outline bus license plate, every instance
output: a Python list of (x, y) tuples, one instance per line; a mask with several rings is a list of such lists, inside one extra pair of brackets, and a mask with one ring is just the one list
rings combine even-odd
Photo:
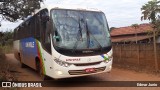
[(89, 68), (85, 69), (85, 72), (94, 72), (95, 71), (94, 68)]

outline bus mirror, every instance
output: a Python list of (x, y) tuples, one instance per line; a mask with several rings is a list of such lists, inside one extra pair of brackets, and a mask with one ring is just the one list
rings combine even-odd
[(60, 41), (60, 37), (58, 36), (53, 36), (54, 39), (56, 39), (56, 41)]
[(54, 36), (55, 39), (59, 39), (61, 37), (57, 36)]

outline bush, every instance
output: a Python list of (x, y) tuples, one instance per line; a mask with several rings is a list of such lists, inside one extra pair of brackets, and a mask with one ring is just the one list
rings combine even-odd
[(13, 53), (13, 49), (12, 45), (8, 45), (4, 46), (0, 45), (0, 50), (1, 48), (0, 53), (2, 53), (2, 52), (6, 54), (9, 53)]
[(0, 46), (0, 59), (4, 59), (5, 57), (5, 55), (3, 50)]

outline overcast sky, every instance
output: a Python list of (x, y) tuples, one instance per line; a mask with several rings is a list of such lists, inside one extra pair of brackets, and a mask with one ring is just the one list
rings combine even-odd
[[(140, 24), (142, 23), (146, 23), (149, 21), (141, 21), (141, 11), (140, 9), (142, 6), (143, 5), (149, 1), (150, 0), (43, 0), (46, 2), (43, 2), (47, 5), (49, 4), (54, 6), (54, 4), (68, 5), (73, 6), (71, 5), (84, 6), (90, 8), (96, 8), (102, 10), (106, 15), (108, 21), (109, 27), (122, 27), (129, 26), (136, 23)], [(2, 22), (2, 27), (0, 27), (0, 31), (8, 29), (12, 29), (16, 27), (20, 22), (12, 23), (8, 22), (4, 21), (6, 22)]]

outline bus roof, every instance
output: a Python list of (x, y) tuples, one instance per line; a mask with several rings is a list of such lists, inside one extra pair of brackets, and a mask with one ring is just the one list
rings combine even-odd
[(77, 10), (90, 11), (95, 11), (100, 12), (102, 11), (95, 8), (89, 8), (84, 6), (72, 5), (62, 5), (58, 4), (56, 5), (45, 5), (41, 7), (43, 8), (38, 9), (40, 10), (35, 11), (35, 14), (39, 12), (41, 10), (47, 8), (48, 10), (55, 9), (66, 9)]
[(84, 6), (72, 5), (63, 5), (58, 4), (54, 5), (43, 5), (40, 9), (36, 10), (35, 11), (33, 15), (32, 15), (31, 15), (24, 20), (21, 24), (18, 24), (20, 25), (15, 28), (15, 29), (19, 27), (20, 26), (26, 21), (30, 19), (35, 13), (36, 14), (40, 11), (44, 9), (48, 9), (50, 11), (52, 9), (64, 9), (77, 10), (87, 11), (91, 11), (102, 12), (102, 11), (95, 8), (89, 8)]

